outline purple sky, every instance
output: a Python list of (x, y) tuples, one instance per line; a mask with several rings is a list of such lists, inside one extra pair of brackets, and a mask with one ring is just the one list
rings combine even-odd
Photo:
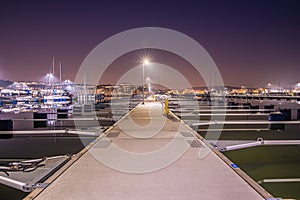
[[(140, 27), (152, 26), (170, 28), (184, 33), (198, 41), (209, 53), (217, 65), (223, 77), (225, 84), (238, 86), (242, 85), (251, 86), (265, 85), (269, 82), (274, 84), (289, 85), (300, 82), (300, 2), (288, 0), (277, 1), (273, 0), (199, 1), (182, 2), (172, 1), (104, 1), (84, 1), (80, 2), (66, 1), (22, 1), (2, 0), (0, 7), (0, 78), (14, 80), (42, 80), (44, 75), (49, 73), (52, 55), (63, 62), (63, 74), (66, 79), (73, 79), (82, 61), (91, 50), (101, 42), (111, 36), (125, 30)], [(172, 66), (175, 60), (182, 64), (173, 68), (184, 70), (194, 86), (203, 84), (192, 76), (191, 66), (174, 56), (174, 60), (169, 55), (154, 51), (156, 61)], [(108, 73), (105, 79), (113, 82), (112, 75)], [(130, 61), (123, 58), (124, 65), (130, 65)], [(132, 55), (127, 57), (135, 58)], [(121, 63), (116, 61), (116, 65)]]

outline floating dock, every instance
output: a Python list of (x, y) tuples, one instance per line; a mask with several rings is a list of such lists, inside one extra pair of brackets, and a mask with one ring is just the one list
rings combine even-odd
[[(9, 161), (12, 163), (20, 163), (26, 166), (32, 162), (39, 162), (40, 161), (39, 165), (33, 165), (29, 170), (25, 170), (15, 171), (9, 171), (7, 172), (1, 171), (0, 176), (0, 183), (20, 190), (26, 192), (30, 192), (37, 188), (43, 188), (47, 186), (47, 183), (42, 182), (49, 177), (58, 169), (66, 163), (70, 158), (70, 156), (58, 156), (41, 159), (29, 160), (19, 160)], [(1, 162), (5, 161), (2, 158)]]
[[(221, 145), (217, 145), (219, 150), (222, 151), (228, 151), (242, 149), (259, 146), (264, 146), (271, 145), (269, 146), (280, 145), (300, 145), (300, 140), (267, 140), (259, 139), (256, 141), (233, 141), (233, 144), (230, 144), (231, 141), (218, 141), (217, 144), (223, 143), (225, 142), (229, 144), (228, 146)], [(241, 143), (239, 144), (234, 144), (236, 143)]]
[[(174, 115), (164, 116), (161, 104), (156, 102), (146, 102), (145, 105), (139, 105), (98, 138), (93, 144), (83, 150), (81, 154), (74, 158), (44, 183), (50, 185), (46, 188), (38, 188), (28, 195), (26, 199), (49, 200), (56, 199), (113, 199), (139, 199), (151, 200), (158, 199), (168, 200), (173, 199), (203, 199), (207, 200), (224, 199), (245, 199), (254, 200), (273, 198), (273, 197), (222, 154), (205, 143), (201, 137)], [(121, 148), (125, 152), (131, 152), (128, 157), (115, 150)], [(177, 144), (177, 149), (169, 149), (172, 144)], [(157, 154), (160, 150), (162, 154)]]

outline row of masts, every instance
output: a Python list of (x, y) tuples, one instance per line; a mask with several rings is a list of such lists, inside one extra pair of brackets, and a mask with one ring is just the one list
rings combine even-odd
[[(87, 93), (87, 77), (86, 73), (84, 73), (83, 82), (83, 104), (86, 104), (88, 100)], [(51, 87), (52, 91), (54, 91), (54, 82), (55, 66), (55, 57), (52, 57), (52, 67), (51, 65), (52, 71), (52, 76), (53, 76), (51, 84), (52, 84)], [(62, 90), (62, 62), (59, 62), (59, 90)], [(50, 68), (50, 72), (51, 74), (51, 70)]]

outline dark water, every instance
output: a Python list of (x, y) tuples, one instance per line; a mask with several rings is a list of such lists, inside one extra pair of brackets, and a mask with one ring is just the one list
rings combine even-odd
[[(70, 154), (75, 154), (84, 148), (84, 147), (95, 139), (95, 137), (78, 137), (77, 135), (53, 134), (46, 135), (29, 135), (15, 136), (11, 138), (7, 139), (0, 139), (0, 159), (27, 159), (40, 158), (44, 156), (52, 156)], [(9, 187), (4, 185), (0, 184), (0, 199), (7, 200), (15, 200), (22, 199), (29, 194)]]
[[(292, 145), (290, 146), (263, 146), (250, 148), (231, 151), (224, 153), (227, 157), (237, 164), (251, 177), (256, 181), (266, 179), (289, 178), (300, 178), (300, 145)], [(233, 131), (222, 131), (219, 140), (255, 140), (258, 138), (262, 138), (266, 140), (299, 140), (300, 138), (299, 129), (300, 131), (300, 125), (296, 124), (292, 125), (285, 125), (285, 130), (265, 130)], [(295, 182), (293, 183), (265, 183), (261, 184), (267, 191), (276, 197), (298, 199), (300, 199), (300, 182)], [(213, 134), (213, 132), (199, 131), (202, 136), (209, 136), (206, 134)], [(255, 129), (257, 127), (248, 124), (245, 128)], [(232, 129), (236, 127), (228, 127)]]
[[(230, 159), (234, 162), (251, 177), (256, 181), (267, 179), (294, 178), (300, 178), (300, 145), (292, 145), (290, 146), (263, 146), (245, 149), (237, 150), (227, 152), (223, 153)], [(274, 196), (283, 198), (300, 199), (300, 182), (295, 182), (293, 183), (265, 183), (261, 184), (264, 188)]]
[(28, 193), (23, 192), (19, 190), (13, 188), (0, 184), (0, 193), (1, 199), (6, 200), (17, 200), (25, 198), (28, 194)]

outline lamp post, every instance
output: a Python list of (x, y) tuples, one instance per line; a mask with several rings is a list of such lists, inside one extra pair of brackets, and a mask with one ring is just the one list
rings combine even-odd
[(143, 78), (142, 83), (142, 103), (144, 106), (144, 82), (145, 76), (144, 78), (145, 74), (145, 65), (148, 65), (149, 62), (148, 59), (145, 59), (143, 62), (143, 73), (142, 80)]
[(50, 82), (50, 77), (49, 79), (50, 75), (48, 72), (46, 76), (47, 77), (47, 81), (46, 84), (49, 84)]
[(151, 81), (150, 77), (147, 77), (146, 80), (146, 84), (148, 88), (148, 93), (150, 96), (151, 91), (151, 87), (150, 82)]

